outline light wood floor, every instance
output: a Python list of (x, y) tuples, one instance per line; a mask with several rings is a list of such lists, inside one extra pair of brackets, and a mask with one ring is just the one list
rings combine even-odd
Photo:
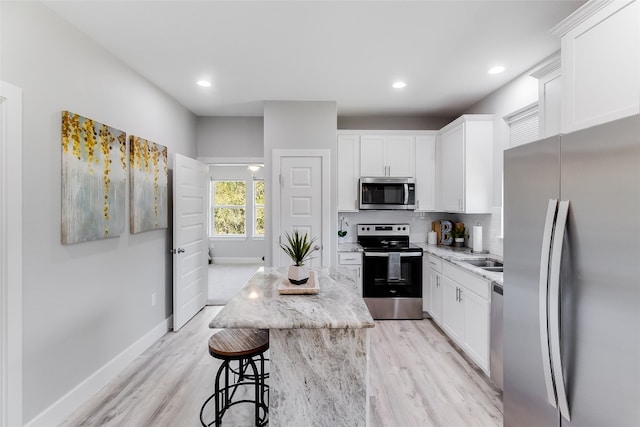
[[(430, 320), (416, 321), (379, 321), (371, 332), (370, 376), (371, 380), (371, 427), (433, 427), (502, 426), (502, 404), (500, 394), (451, 345), (448, 340)], [(219, 362), (208, 355), (206, 343), (213, 331), (207, 325), (221, 307), (207, 307), (177, 333), (168, 333), (138, 358), (116, 379), (79, 409), (62, 425), (66, 427), (77, 426), (176, 426), (199, 427), (199, 411), (202, 403), (211, 392), (213, 377)], [(248, 426), (237, 421), (224, 424), (231, 427)]]

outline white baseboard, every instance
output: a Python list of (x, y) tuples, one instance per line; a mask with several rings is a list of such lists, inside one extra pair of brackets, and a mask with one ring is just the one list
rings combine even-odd
[(250, 264), (263, 263), (263, 259), (256, 257), (212, 257), (212, 264)]
[(159, 324), (114, 358), (99, 369), (61, 398), (30, 421), (25, 427), (47, 427), (60, 424), (84, 403), (110, 382), (136, 358), (169, 331), (173, 323), (172, 316)]

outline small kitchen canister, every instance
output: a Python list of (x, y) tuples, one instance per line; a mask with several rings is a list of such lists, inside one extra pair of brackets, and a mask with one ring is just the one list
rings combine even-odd
[(433, 245), (437, 245), (437, 232), (433, 231), (429, 232), (428, 231), (427, 242), (428, 244)]

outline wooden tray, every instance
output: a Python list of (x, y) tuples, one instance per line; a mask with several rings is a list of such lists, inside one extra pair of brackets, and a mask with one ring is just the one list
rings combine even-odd
[(309, 271), (310, 277), (306, 284), (299, 285), (295, 285), (290, 283), (286, 276), (278, 285), (277, 290), (279, 294), (284, 295), (298, 295), (317, 294), (319, 291), (319, 287), (315, 277), (315, 271)]

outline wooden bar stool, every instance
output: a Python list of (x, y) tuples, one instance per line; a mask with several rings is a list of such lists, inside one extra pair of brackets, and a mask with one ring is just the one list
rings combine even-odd
[[(264, 354), (269, 347), (269, 330), (249, 329), (227, 329), (218, 332), (211, 336), (208, 342), (209, 351), (210, 355), (223, 361), (216, 375), (214, 392), (203, 404), (200, 413), (200, 418), (202, 425), (207, 427), (212, 425), (219, 426), (225, 413), (231, 406), (242, 403), (252, 403), (254, 407), (254, 414), (255, 426), (264, 426), (268, 424), (268, 386), (265, 382), (269, 375), (265, 371), (265, 358)], [(239, 386), (246, 386), (253, 387), (254, 391), (253, 399), (232, 400)], [(207, 424), (203, 419), (203, 414), (206, 406), (211, 400), (215, 401), (215, 419)], [(233, 368), (231, 363), (237, 361), (237, 367)], [(220, 377), (224, 377), (222, 386)]]

